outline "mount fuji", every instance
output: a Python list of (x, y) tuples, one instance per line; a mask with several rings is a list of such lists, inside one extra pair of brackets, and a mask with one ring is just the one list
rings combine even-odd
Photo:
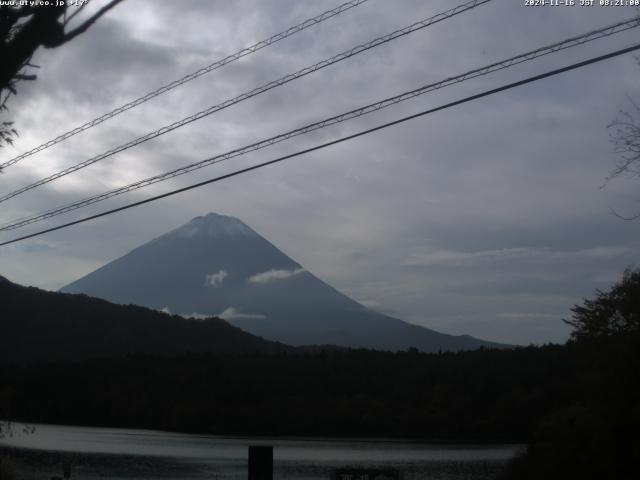
[(237, 218), (210, 213), (192, 220), (186, 224), (139, 247), (63, 288), (61, 292), (85, 294), (121, 304), (135, 304), (184, 316), (199, 318), (217, 316), (250, 333), (293, 345), (331, 344), (340, 346), (389, 350), (402, 350), (412, 347), (428, 352), (504, 346), (464, 335), (458, 336), (444, 334), (375, 312), (347, 297), (309, 272)]

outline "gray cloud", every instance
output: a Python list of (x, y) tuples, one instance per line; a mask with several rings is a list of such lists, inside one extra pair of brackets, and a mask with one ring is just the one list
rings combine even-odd
[[(447, 333), (467, 333), (489, 339), (518, 343), (564, 341), (569, 331), (561, 321), (573, 304), (616, 281), (625, 267), (638, 263), (640, 223), (619, 221), (608, 209), (626, 212), (638, 210), (638, 179), (621, 179), (600, 188), (615, 160), (605, 127), (627, 103), (626, 94), (640, 98), (639, 67), (630, 55), (442, 112), (278, 165), (94, 222), (0, 249), (0, 273), (17, 282), (55, 289), (196, 216), (212, 211), (239, 217), (320, 278), (371, 307)], [(2, 220), (8, 220), (63, 204), (222, 152), (340, 112), (605, 25), (634, 13), (623, 8), (526, 8), (519, 2), (496, 2), (236, 106), (3, 204)], [(236, 2), (163, 1), (135, 0), (118, 7), (82, 36), (62, 48), (40, 51), (34, 60), (41, 66), (38, 81), (24, 84), (9, 106), (21, 136), (17, 147), (0, 150), (3, 159), (224, 56), (339, 3), (329, 0), (310, 3), (287, 0)], [(8, 169), (0, 178), (0, 189), (9, 191), (201, 109), (369, 39), (451, 7), (447, 0), (383, 2), (374, 1), (219, 71), (210, 74)], [(633, 31), (433, 93), (368, 117), (337, 126), (89, 208), (88, 215), (285, 154), (530, 75), (631, 44), (638, 33)], [(0, 236), (4, 239), (37, 230), (35, 226)], [(58, 219), (70, 220), (81, 217), (79, 212)]]
[(191, 312), (193, 313), (181, 313), (180, 316), (184, 318), (191, 319), (200, 320), (204, 320), (208, 318), (210, 318), (214, 315), (209, 314), (205, 314), (196, 312)]
[(216, 288), (222, 284), (228, 275), (228, 272), (224, 271), (225, 270), (221, 270), (216, 273), (212, 274), (205, 274), (205, 281), (204, 285), (210, 287)]
[(228, 320), (253, 319), (264, 319), (267, 317), (261, 314), (251, 313), (247, 313), (243, 312), (239, 309), (233, 307), (229, 307), (216, 316)]
[(247, 279), (247, 283), (264, 284), (287, 279), (305, 272), (305, 268), (297, 268), (299, 269), (287, 270), (278, 270), (274, 269), (267, 271), (258, 273), (254, 275)]

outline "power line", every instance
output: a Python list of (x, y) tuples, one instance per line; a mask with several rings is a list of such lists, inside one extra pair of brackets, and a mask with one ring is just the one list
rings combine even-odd
[(166, 126), (72, 166), (5, 195), (0, 198), (0, 203), (25, 192), (50, 182), (86, 167), (118, 153), (165, 134), (190, 123), (227, 108), (238, 103), (273, 89), (369, 50), (432, 25), (489, 2), (493, 0), (473, 0), (380, 37), (307, 67), (265, 84), (252, 90), (213, 106)]
[(370, 0), (352, 0), (304, 21), (270, 37), (240, 50), (196, 71), (186, 75), (115, 109), (101, 116), (83, 124), (56, 137), (26, 152), (0, 164), (0, 170), (10, 166), (32, 155), (48, 148), (90, 128), (100, 124), (105, 121), (188, 82), (278, 42), (362, 4)]
[(135, 207), (229, 178), (315, 151), (350, 140), (439, 111), (530, 83), (598, 62), (632, 52), (640, 49), (640, 43), (636, 45), (623, 49), (534, 76), (452, 102), (408, 116), (350, 135), (265, 162), (172, 191), (97, 214), (11, 240), (0, 243), (0, 247), (45, 234)]
[(257, 142), (157, 175), (75, 202), (35, 215), (21, 218), (0, 226), (0, 231), (7, 231), (59, 215), (141, 188), (217, 163), (255, 151), (298, 136), (374, 112), (438, 89), (501, 70), (548, 54), (579, 45), (623, 31), (640, 25), (640, 18), (634, 18), (577, 36), (543, 47), (452, 77), (364, 106)]

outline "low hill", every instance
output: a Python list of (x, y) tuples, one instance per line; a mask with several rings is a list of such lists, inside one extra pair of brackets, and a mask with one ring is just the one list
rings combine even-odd
[(2, 341), (0, 352), (0, 362), (23, 363), (48, 361), (79, 360), (98, 357), (117, 356), (137, 353), (171, 355), (189, 353), (217, 353), (222, 354), (288, 351), (290, 347), (263, 339), (247, 333), (218, 318), (208, 318), (204, 320), (188, 319), (133, 305), (116, 305), (103, 300), (82, 295), (51, 292), (32, 287), (20, 286), (0, 276), (0, 303), (2, 307), (2, 315), (0, 319), (0, 337)]

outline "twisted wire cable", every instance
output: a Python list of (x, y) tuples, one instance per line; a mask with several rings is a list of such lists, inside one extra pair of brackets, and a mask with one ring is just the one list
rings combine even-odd
[(300, 135), (308, 133), (356, 118), (414, 98), (420, 95), (471, 79), (511, 67), (552, 53), (616, 34), (640, 26), (640, 17), (634, 17), (624, 21), (521, 54), (474, 70), (411, 90), (355, 109), (239, 148), (160, 174), (72, 203), (32, 216), (22, 218), (2, 225), (0, 231), (8, 231), (53, 217), (151, 185), (236, 157), (273, 145)]
[(359, 45), (339, 54), (265, 84), (252, 90), (201, 111), (130, 141), (58, 172), (0, 197), (0, 203), (28, 191), (67, 175), (133, 147), (165, 134), (200, 119), (278, 87), (369, 50), (442, 21), (486, 3), (493, 0), (473, 0), (446, 11), (380, 37), (364, 44)]
[(0, 171), (26, 158), (61, 142), (75, 135), (102, 123), (120, 114), (184, 84), (260, 50), (287, 38), (364, 3), (370, 0), (351, 0), (291, 27), (266, 39), (244, 48), (213, 63), (172, 82), (114, 109), (103, 115), (70, 130), (28, 151), (0, 164)]
[(18, 242), (47, 233), (63, 229), (92, 220), (133, 208), (197, 188), (265, 167), (315, 151), (319, 150), (366, 135), (430, 114), (501, 92), (563, 73), (569, 71), (632, 52), (640, 49), (640, 43), (629, 47), (563, 67), (495, 88), (442, 105), (407, 116), (346, 136), (264, 162), (187, 186), (119, 207), (59, 225), (6, 241), (0, 243), (0, 247)]

